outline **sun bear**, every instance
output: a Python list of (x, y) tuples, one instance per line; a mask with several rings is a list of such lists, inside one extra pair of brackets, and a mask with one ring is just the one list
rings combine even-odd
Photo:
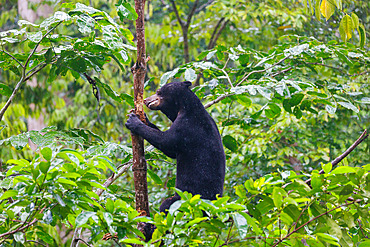
[[(131, 113), (126, 123), (126, 127), (134, 133), (141, 136), (158, 149), (171, 158), (176, 159), (177, 163), (176, 178), (175, 188), (192, 193), (193, 195), (200, 194), (202, 199), (216, 199), (216, 195), (222, 196), (225, 173), (225, 155), (220, 134), (215, 122), (206, 110), (197, 96), (190, 90), (191, 82), (186, 81), (184, 82), (174, 82), (167, 84), (162, 87), (153, 95), (144, 100), (145, 105), (152, 110), (159, 110), (163, 113), (173, 122), (170, 128), (162, 133), (155, 125), (148, 121), (148, 125), (143, 123), (136, 114)], [(180, 195), (176, 194), (174, 196), (165, 200), (160, 207), (160, 212), (165, 212), (176, 201), (180, 199)]]

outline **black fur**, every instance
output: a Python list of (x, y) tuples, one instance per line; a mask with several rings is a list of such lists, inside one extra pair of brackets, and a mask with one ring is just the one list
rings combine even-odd
[[(199, 99), (189, 88), (191, 82), (172, 82), (159, 89), (156, 94), (148, 98), (144, 102), (151, 110), (159, 110), (165, 114), (173, 123), (167, 131), (161, 132), (155, 125), (149, 122), (147, 126), (133, 113), (129, 115), (126, 125), (132, 132), (141, 136), (154, 146), (160, 150), (166, 155), (177, 160), (176, 188), (194, 194), (200, 194), (203, 199), (216, 199), (217, 194), (222, 196), (225, 173), (225, 156), (220, 134), (214, 121), (204, 107)], [(167, 199), (160, 205), (160, 211), (165, 213), (174, 202), (181, 198), (176, 194), (175, 196)]]

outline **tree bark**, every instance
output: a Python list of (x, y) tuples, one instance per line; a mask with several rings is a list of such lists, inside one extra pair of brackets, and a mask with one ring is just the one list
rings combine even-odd
[[(134, 82), (134, 92), (135, 114), (139, 115), (140, 119), (145, 122), (145, 118), (143, 108), (143, 95), (144, 83), (146, 72), (146, 58), (145, 43), (144, 12), (145, 0), (135, 0), (135, 9), (138, 15), (136, 22), (137, 50), (137, 61), (131, 69), (133, 74)], [(147, 189), (147, 167), (144, 155), (144, 142), (142, 137), (132, 134), (133, 165), (135, 192), (136, 209), (141, 215), (149, 216), (148, 190)], [(144, 229), (145, 223), (138, 223), (138, 229), (144, 233)], [(134, 246), (140, 246), (139, 244)]]

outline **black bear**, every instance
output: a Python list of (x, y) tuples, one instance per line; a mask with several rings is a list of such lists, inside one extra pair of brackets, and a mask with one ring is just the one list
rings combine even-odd
[[(213, 119), (205, 109), (198, 97), (189, 89), (191, 82), (186, 81), (184, 82), (173, 82), (165, 85), (157, 90), (156, 94), (144, 100), (145, 105), (152, 110), (160, 110), (173, 122), (170, 128), (166, 131), (162, 132), (153, 124), (148, 121), (148, 125), (146, 125), (140, 120), (136, 114), (131, 113), (126, 123), (126, 127), (134, 133), (141, 136), (154, 146), (160, 150), (166, 155), (177, 160), (176, 187), (182, 191), (186, 191), (194, 194), (200, 194), (202, 199), (216, 199), (217, 194), (222, 196), (225, 173), (225, 155), (220, 135), (217, 127)], [(181, 197), (178, 194), (165, 200), (160, 207), (160, 212), (165, 212), (176, 201)]]

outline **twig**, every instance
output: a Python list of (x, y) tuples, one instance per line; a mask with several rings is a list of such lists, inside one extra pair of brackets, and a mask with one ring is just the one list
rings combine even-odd
[(210, 5), (215, 1), (213, 0), (209, 0), (208, 2), (202, 5), (197, 9), (196, 9), (195, 13), (199, 13), (200, 12), (204, 9)]
[(220, 96), (214, 100), (209, 102), (203, 106), (205, 107), (203, 108), (207, 108), (219, 102), (227, 97), (234, 95), (236, 93), (228, 93), (230, 94), (225, 94)]
[(209, 48), (213, 48), (215, 45), (217, 41), (223, 30), (229, 21), (230, 20), (227, 20), (223, 22), (216, 35), (212, 41), (211, 47)]
[[(119, 178), (132, 164), (132, 160), (129, 160), (131, 161), (125, 163), (120, 169), (117, 173), (118, 174), (113, 174), (104, 182), (103, 186), (106, 188), (107, 188)], [(98, 189), (96, 192), (96, 193), (99, 197), (105, 191), (102, 189)]]
[(292, 55), (289, 55), (285, 57), (279, 61), (274, 64), (270, 67), (260, 70), (252, 71), (247, 74), (246, 75), (236, 86), (238, 86), (242, 83), (247, 79), (248, 79), (249, 76), (255, 73), (261, 73), (266, 71), (278, 65), (290, 57)]
[(222, 22), (223, 22), (225, 18), (223, 16), (218, 22), (215, 27), (214, 29), (208, 45), (208, 49), (212, 49), (211, 48), (213, 44), (213, 40), (217, 32), (217, 30)]
[(40, 245), (47, 247), (47, 245), (38, 241), (32, 240), (26, 240), (26, 242), (33, 242)]
[(2, 51), (9, 56), (14, 60), (23, 68), (24, 67), (20, 61), (12, 55), (9, 53), (4, 49)]
[(286, 239), (290, 237), (293, 233), (295, 233), (313, 221), (314, 221), (319, 218), (339, 208), (344, 206), (348, 206), (352, 204), (361, 202), (363, 200), (359, 199), (357, 200), (340, 205), (334, 208), (319, 215), (311, 219), (303, 224), (297, 228), (295, 228), (292, 232), (287, 234), (284, 238), (280, 239), (273, 245), (271, 246), (274, 247), (278, 245), (278, 244), (282, 242)]
[(37, 219), (33, 219), (32, 221), (22, 227), (16, 229), (12, 231), (7, 232), (2, 234), (0, 234), (0, 238), (2, 238), (6, 236), (11, 235), (15, 233), (20, 232), (26, 229), (30, 226), (37, 222), (38, 221)]
[[(338, 157), (331, 161), (332, 167), (333, 168), (339, 163), (353, 151), (357, 146), (369, 136), (367, 133), (367, 132), (366, 128), (364, 131), (358, 139), (342, 154)], [(311, 178), (307, 180), (304, 182), (309, 185), (311, 184)], [(318, 173), (321, 174), (325, 173), (324, 172), (324, 170), (322, 170)]]
[(174, 0), (170, 0), (171, 3), (177, 19), (181, 27), (185, 26), (184, 25), (184, 21), (181, 19), (175, 3)]
[(199, 1), (200, 0), (196, 0), (190, 13), (188, 16), (186, 25), (189, 26), (191, 22), (191, 20), (194, 14)]
[(92, 247), (92, 245), (90, 245), (84, 240), (80, 238), (74, 240), (77, 241), (81, 241), (82, 242), (89, 247)]
[[(63, 22), (61, 21), (47, 32), (35, 46), (31, 53), (29, 55), (25, 63), (22, 67), (22, 72), (21, 79), (20, 79), (8, 100), (3, 107), (0, 112), (0, 121), (1, 121), (6, 111), (15, 97), (15, 96), (18, 91), (20, 87), (26, 80), (26, 72), (27, 66), (31, 58), (34, 54), (36, 51), (36, 50), (44, 38), (52, 32), (58, 26)], [(27, 77), (28, 79), (30, 78), (28, 77)]]
[[(346, 151), (341, 155), (335, 159), (331, 162), (333, 166), (333, 167), (337, 165), (339, 163), (347, 156), (363, 141), (370, 135), (367, 134), (367, 130), (365, 129), (363, 133), (361, 135)], [(323, 171), (322, 170), (322, 173), (320, 172), (322, 175)]]

